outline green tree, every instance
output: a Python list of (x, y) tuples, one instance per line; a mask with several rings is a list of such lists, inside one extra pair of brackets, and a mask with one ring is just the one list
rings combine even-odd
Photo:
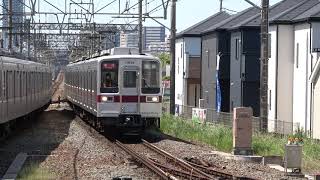
[(158, 55), (158, 57), (160, 60), (162, 64), (162, 67), (166, 67), (164, 66), (170, 64), (170, 58), (171, 58), (169, 53), (162, 53)]

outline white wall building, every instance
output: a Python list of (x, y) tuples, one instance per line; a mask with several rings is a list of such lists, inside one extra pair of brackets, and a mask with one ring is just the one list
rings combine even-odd
[[(230, 16), (224, 12), (220, 12), (208, 18), (181, 32), (177, 35), (176, 46), (176, 64), (175, 91), (176, 113), (190, 113), (191, 107), (197, 107), (198, 105), (201, 94), (201, 33), (208, 28), (226, 18)], [(190, 112), (185, 112), (188, 110)]]
[(310, 133), (311, 136), (320, 139), (320, 133), (317, 132), (320, 127), (320, 117), (318, 112), (320, 108), (319, 103), (319, 68), (318, 68), (320, 52), (320, 1), (316, 0), (306, 0), (300, 2), (278, 16), (272, 19), (270, 28), (271, 38), (271, 57), (269, 60), (269, 119), (274, 121), (269, 123), (269, 131), (274, 131), (276, 132), (285, 130), (286, 133), (291, 133), (299, 127)]

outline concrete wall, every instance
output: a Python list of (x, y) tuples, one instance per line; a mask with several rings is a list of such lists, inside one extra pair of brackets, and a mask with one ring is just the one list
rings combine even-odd
[(270, 26), (271, 42), (271, 56), (269, 59), (268, 87), (269, 87), (268, 95), (269, 113), (268, 111), (269, 125), (269, 132), (280, 132), (288, 134), (292, 132), (292, 113), (293, 91), (293, 79), (294, 57), (294, 39), (293, 26), (289, 25), (276, 25), (274, 26)]
[(201, 78), (202, 94), (202, 98), (206, 100), (204, 104), (206, 108), (216, 109), (216, 65), (217, 47), (217, 43), (218, 43), (216, 34), (211, 34), (202, 37), (202, 51)]

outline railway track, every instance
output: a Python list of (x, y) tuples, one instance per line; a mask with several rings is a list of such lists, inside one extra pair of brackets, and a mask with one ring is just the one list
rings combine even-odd
[(163, 159), (150, 158), (137, 152), (129, 146), (124, 144), (117, 140), (116, 139), (115, 144), (130, 155), (137, 161), (141, 163), (159, 176), (163, 179), (199, 179), (203, 180), (216, 179), (251, 179), (246, 177), (238, 177), (231, 174), (226, 173), (218, 171), (208, 167), (203, 166), (193, 163), (187, 162), (174, 156), (167, 152), (152, 144), (147, 141), (142, 139), (142, 145), (149, 150), (159, 155), (159, 157), (162, 157)]
[(52, 96), (56, 93), (59, 87), (62, 82), (64, 77), (63, 78), (64, 74), (65, 73), (60, 72), (58, 75), (57, 80), (53, 83), (52, 88)]

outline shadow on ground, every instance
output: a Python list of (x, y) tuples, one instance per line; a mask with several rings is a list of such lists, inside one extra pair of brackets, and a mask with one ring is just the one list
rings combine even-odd
[(65, 139), (68, 135), (69, 129), (71, 123), (75, 117), (72, 111), (67, 110), (63, 109), (59, 110), (49, 108), (45, 111), (40, 113), (33, 119), (27, 122), (18, 122), (17, 127), (13, 134), (7, 139), (0, 143), (0, 178), (4, 175), (11, 163), (20, 152), (27, 153), (32, 158), (37, 157), (37, 161), (40, 163), (45, 160), (46, 155), (50, 155), (52, 151), (58, 147)]

